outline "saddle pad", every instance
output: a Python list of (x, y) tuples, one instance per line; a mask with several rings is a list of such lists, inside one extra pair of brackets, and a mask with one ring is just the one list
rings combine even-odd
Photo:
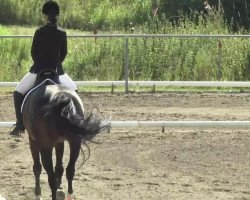
[(23, 107), (25, 102), (27, 98), (31, 93), (32, 92), (38, 88), (47, 81), (48, 81), (54, 84), (58, 84), (56, 83), (52, 80), (48, 78), (46, 79), (42, 82), (33, 88), (26, 94), (21, 107), (21, 114), (23, 111)]

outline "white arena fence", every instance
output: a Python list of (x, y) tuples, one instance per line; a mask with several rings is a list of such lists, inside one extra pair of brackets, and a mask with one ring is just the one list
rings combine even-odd
[[(222, 62), (222, 47), (220, 39), (236, 38), (249, 39), (250, 35), (223, 35), (193, 34), (85, 34), (79, 35), (68, 35), (68, 38), (123, 38), (124, 40), (124, 66), (125, 64), (124, 71), (125, 90), (126, 92), (130, 91), (128, 90), (129, 84), (134, 84), (130, 82), (129, 81), (129, 39), (132, 38), (181, 38), (185, 39), (196, 38), (203, 38), (218, 39), (218, 80), (220, 80), (222, 76), (222, 72), (221, 68)], [(16, 39), (23, 38), (33, 38), (33, 35), (4, 35), (0, 35), (0, 39), (13, 38), (18, 38)], [(158, 85), (160, 83), (154, 82)], [(81, 84), (85, 84), (83, 83), (78, 83)]]
[[(161, 127), (163, 132), (165, 128), (235, 128), (233, 129), (242, 128), (250, 128), (250, 121), (112, 121), (110, 124), (112, 128), (129, 128), (152, 127)], [(204, 87), (250, 87), (250, 82), (226, 82), (218, 81), (129, 81), (129, 85), (134, 86), (171, 86)], [(76, 81), (75, 83), (79, 86), (124, 86), (126, 81)], [(19, 82), (0, 82), (0, 87), (7, 87), (16, 86)], [(14, 126), (14, 122), (0, 122), (0, 128), (6, 128)]]
[[(161, 127), (163, 133), (166, 128), (222, 128), (239, 129), (243, 129), (250, 128), (250, 121), (112, 121), (110, 124), (112, 128), (129, 128), (152, 127)], [(194, 87), (250, 87), (250, 82), (241, 82), (219, 81), (129, 81), (128, 84), (130, 86), (163, 86)], [(79, 86), (125, 86), (127, 82), (123, 81), (74, 81)], [(0, 87), (12, 87), (16, 86), (19, 82), (0, 82)], [(6, 128), (14, 126), (14, 122), (0, 122), (0, 128)]]
[[(163, 133), (166, 128), (201, 128), (199, 129), (206, 128), (220, 128), (241, 129), (245, 129), (250, 128), (250, 121), (114, 121), (110, 122), (111, 128), (129, 128), (152, 127), (161, 127)], [(130, 86), (163, 86), (194, 87), (250, 87), (250, 82), (241, 82), (219, 81), (129, 81), (128, 84)], [(126, 81), (74, 81), (79, 86), (126, 86)], [(15, 87), (19, 82), (0, 82), (0, 87)], [(13, 126), (15, 122), (0, 122), (0, 128), (9, 128)]]
[[(111, 121), (110, 124), (110, 128), (158, 128), (156, 127), (161, 128), (163, 133), (166, 128), (196, 128), (200, 129), (211, 128), (221, 128), (226, 129), (224, 128), (233, 129), (249, 129), (250, 127), (250, 121)], [(15, 122), (0, 122), (0, 128), (9, 128), (13, 126)]]
[[(69, 35), (68, 38), (124, 38), (124, 59), (125, 63), (124, 76), (124, 81), (76, 81), (75, 83), (79, 86), (124, 86), (127, 93), (129, 86), (165, 86), (188, 87), (250, 87), (250, 82), (241, 82), (219, 81), (129, 81), (128, 66), (129, 55), (128, 46), (129, 38), (213, 38), (217, 39), (230, 38), (240, 38), (249, 39), (250, 35), (189, 35), (185, 34), (181, 35), (163, 34), (100, 34), (96, 35)], [(163, 132), (165, 128), (230, 128), (234, 129), (241, 128), (250, 128), (250, 121), (114, 121), (110, 122), (111, 128), (125, 128), (148, 127), (161, 127)], [(0, 87), (12, 87), (16, 86), (19, 82), (0, 82)], [(13, 36), (0, 36), (0, 39), (9, 38), (30, 38), (34, 37), (30, 35), (26, 36), (17, 35)], [(0, 122), (0, 128), (3, 127), (7, 128), (13, 126), (14, 122)], [(218, 52), (218, 60), (221, 61), (221, 48), (218, 44), (219, 51)], [(218, 69), (219, 71), (221, 67), (219, 63)]]
[[(128, 81), (128, 86), (141, 86), (145, 87), (150, 86), (155, 86), (174, 87), (250, 87), (250, 82), (239, 81)], [(109, 87), (116, 86), (126, 86), (126, 81), (75, 81), (76, 85), (79, 86), (85, 86), (106, 87), (111, 86)], [(0, 87), (15, 87), (18, 83), (19, 82), (0, 82)]]

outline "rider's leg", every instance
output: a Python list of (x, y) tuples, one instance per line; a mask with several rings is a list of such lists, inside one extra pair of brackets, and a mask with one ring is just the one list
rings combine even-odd
[(77, 90), (77, 86), (76, 85), (70, 77), (65, 73), (64, 74), (59, 76), (59, 79), (60, 83), (71, 90), (75, 91)]
[(34, 85), (37, 75), (37, 74), (32, 73), (28, 72), (21, 80), (17, 86), (16, 85), (15, 91), (16, 91), (22, 94), (23, 95), (25, 95)]
[(15, 89), (15, 90), (13, 93), (14, 104), (16, 116), (16, 122), (15, 127), (10, 133), (10, 135), (20, 135), (25, 129), (23, 123), (22, 115), (21, 110), (21, 106), (25, 95), (33, 86), (36, 78), (36, 74), (28, 73), (27, 73), (20, 82)]

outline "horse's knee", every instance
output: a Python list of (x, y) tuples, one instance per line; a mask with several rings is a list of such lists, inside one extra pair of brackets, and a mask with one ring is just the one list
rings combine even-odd
[(56, 164), (55, 171), (57, 177), (61, 177), (63, 174), (64, 170), (63, 166), (59, 166), (57, 165)]
[(40, 175), (42, 170), (42, 165), (39, 163), (35, 163), (33, 166), (33, 171), (35, 175)]
[(66, 176), (67, 180), (73, 180), (73, 178), (75, 174), (75, 166), (69, 165), (66, 170)]
[(45, 170), (48, 174), (53, 172), (53, 167), (52, 152), (52, 147), (51, 149), (47, 149), (41, 150), (41, 156), (42, 164)]

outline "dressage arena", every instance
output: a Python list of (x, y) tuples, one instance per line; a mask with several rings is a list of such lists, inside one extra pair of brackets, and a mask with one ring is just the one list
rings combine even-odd
[[(203, 129), (193, 128), (185, 129), (177, 128), (165, 129), (164, 133), (160, 128), (125, 128), (123, 129), (112, 129), (110, 133), (103, 133), (96, 138), (94, 143), (88, 143), (91, 150), (91, 156), (81, 168), (76, 171), (74, 183), (75, 200), (172, 200), (250, 200), (250, 130), (242, 129)], [(224, 120), (250, 120), (250, 93), (153, 93), (136, 93), (128, 94), (118, 93), (114, 94), (106, 93), (80, 94), (86, 108), (98, 108), (99, 112), (104, 116), (110, 117), (114, 120)], [(28, 142), (27, 133), (17, 138), (9, 137), (7, 128), (0, 128), (0, 194), (8, 200), (34, 200), (33, 190), (34, 186), (34, 178), (32, 170), (33, 165)], [(0, 97), (0, 121), (14, 121), (14, 109), (12, 103), (12, 94), (1, 92)], [(47, 180), (47, 176), (43, 170), (41, 181), (43, 199), (49, 199), (50, 192)], [(83, 159), (80, 155), (77, 165), (79, 167)], [(64, 176), (63, 184), (66, 190), (67, 183)], [(66, 165), (68, 157), (66, 152), (64, 159)]]

